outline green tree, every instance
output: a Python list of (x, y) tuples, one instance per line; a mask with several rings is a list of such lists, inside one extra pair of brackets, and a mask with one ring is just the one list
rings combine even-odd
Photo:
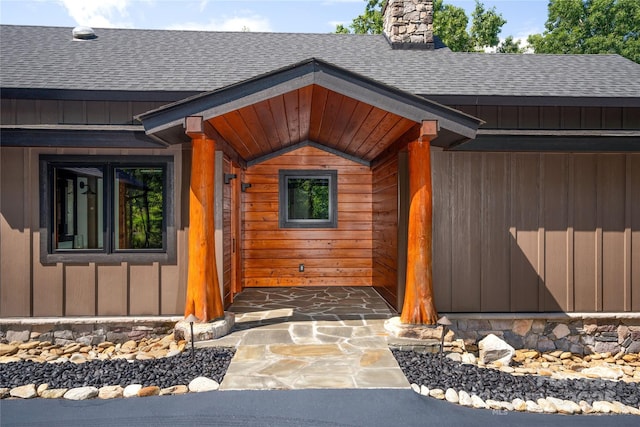
[(338, 24), (336, 27), (335, 33), (338, 34), (349, 34), (350, 32), (349, 28), (344, 26), (343, 24)]
[[(463, 8), (444, 3), (443, 0), (434, 0), (433, 32), (453, 51), (481, 51), (486, 47), (496, 47), (499, 43), (499, 34), (506, 20), (496, 11), (495, 7), (487, 10), (481, 1), (476, 0), (476, 6), (472, 14), (471, 29), (468, 28), (469, 18)], [(352, 23), (347, 27), (339, 24), (336, 28), (335, 33), (348, 33), (353, 32), (359, 34), (380, 34), (383, 30), (383, 17), (382, 12), (386, 0), (368, 0), (364, 13), (353, 19)]]
[(472, 47), (471, 35), (467, 32), (468, 22), (468, 18), (463, 8), (443, 3), (443, 0), (436, 0), (434, 3), (434, 14), (433, 21), (434, 33), (453, 51), (468, 51), (473, 50)]
[(506, 21), (496, 10), (494, 6), (487, 11), (482, 3), (476, 0), (475, 8), (472, 14), (472, 23), (470, 33), (473, 46), (476, 50), (482, 50), (486, 47), (496, 47), (500, 43), (499, 34)]
[(528, 41), (536, 53), (589, 53), (593, 54), (610, 53), (617, 53), (640, 64), (640, 2), (636, 0), (549, 0), (548, 17), (543, 33), (529, 36)]
[(519, 40), (514, 40), (513, 36), (508, 36), (505, 40), (501, 42), (496, 51), (498, 53), (524, 53), (525, 48), (521, 47)]
[(351, 24), (347, 27), (341, 24), (336, 26), (336, 33), (350, 33), (352, 31), (357, 34), (381, 34), (383, 30), (383, 17), (382, 12), (386, 0), (367, 0), (367, 2), (364, 13), (353, 19)]

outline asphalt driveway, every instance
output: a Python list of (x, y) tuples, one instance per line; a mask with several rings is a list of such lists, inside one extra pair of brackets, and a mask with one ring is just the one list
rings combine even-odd
[(323, 426), (482, 426), (486, 425), (525, 426), (560, 425), (564, 427), (613, 425), (620, 427), (638, 425), (638, 416), (612, 416), (592, 415), (567, 416), (495, 411), (473, 409), (421, 396), (410, 390), (354, 389), (331, 390), (319, 389), (288, 391), (233, 391), (198, 393), (176, 396), (79, 401), (34, 399), (30, 400), (0, 400), (0, 426), (90, 426), (94, 427), (133, 426)]

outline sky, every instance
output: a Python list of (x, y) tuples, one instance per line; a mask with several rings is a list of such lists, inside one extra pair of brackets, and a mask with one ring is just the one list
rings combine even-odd
[[(352, 19), (364, 11), (367, 0), (0, 0), (0, 24), (6, 24), (74, 27), (80, 24), (97, 28), (127, 28), (226, 31), (327, 33), (334, 31), (337, 24), (349, 25)], [(543, 32), (547, 14), (547, 0), (483, 0), (486, 8), (494, 7), (507, 21), (500, 36), (504, 38), (509, 35), (526, 40), (527, 35)], [(446, 3), (465, 8), (469, 17), (475, 5), (474, 0), (445, 0)]]

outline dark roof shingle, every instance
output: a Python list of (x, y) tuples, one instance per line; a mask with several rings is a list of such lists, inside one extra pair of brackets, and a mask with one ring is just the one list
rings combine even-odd
[(412, 50), (392, 50), (383, 35), (368, 35), (220, 32), (116, 29), (96, 29), (97, 39), (88, 41), (73, 41), (69, 27), (2, 26), (0, 36), (0, 87), (5, 88), (68, 89), (118, 91), (209, 91), (284, 67), (311, 58), (317, 58), (408, 92), (429, 96), (444, 95), (526, 97), (567, 97), (640, 98), (640, 65), (617, 55), (543, 55), (455, 53), (443, 48), (434, 51)]

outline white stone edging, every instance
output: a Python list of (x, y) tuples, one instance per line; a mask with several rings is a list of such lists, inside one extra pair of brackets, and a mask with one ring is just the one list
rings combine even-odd
[(516, 398), (511, 402), (502, 402), (489, 399), (485, 401), (475, 394), (470, 394), (463, 390), (457, 391), (450, 388), (445, 391), (437, 388), (432, 389), (412, 383), (411, 387), (414, 392), (421, 395), (447, 401), (451, 403), (472, 407), (478, 409), (490, 409), (494, 411), (514, 411), (553, 414), (551, 413), (572, 414), (623, 414), (640, 415), (640, 409), (617, 402), (597, 401), (590, 405), (586, 401), (576, 402), (549, 397), (539, 399), (535, 402)]

